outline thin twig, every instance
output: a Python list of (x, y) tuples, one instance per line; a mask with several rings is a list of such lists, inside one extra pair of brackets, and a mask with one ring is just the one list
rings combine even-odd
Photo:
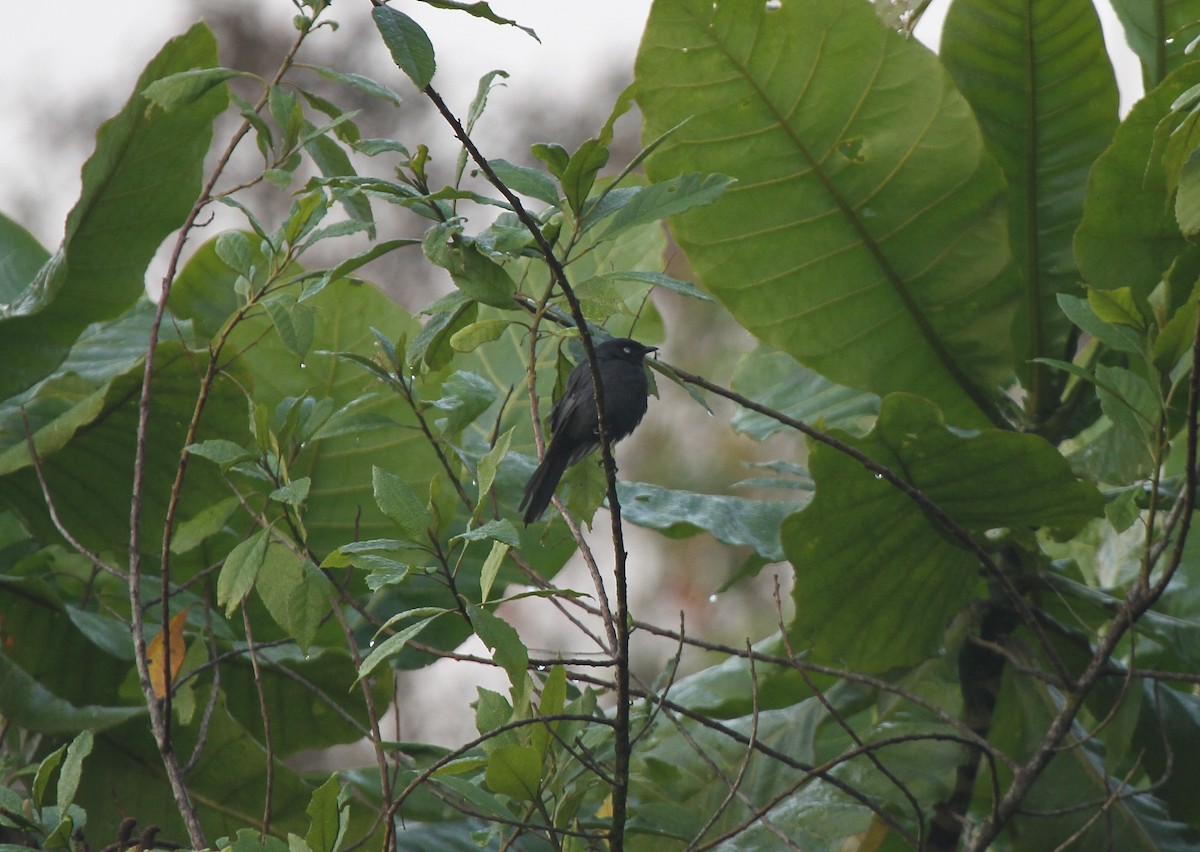
[(80, 542), (71, 532), (59, 515), (43, 470), (25, 407), (21, 405), (20, 410), (26, 436), (27, 447), (32, 463), (51, 521), (55, 527), (72, 548), (89, 560), (96, 568), (124, 582), (128, 582), (128, 575), (107, 562)]
[[(703, 826), (698, 830), (686, 848), (686, 852), (708, 847), (699, 845), (700, 839), (713, 827), (735, 799), (743, 783), (751, 762), (758, 736), (759, 712), (759, 702), (758, 679), (753, 660), (750, 660), (751, 688), (751, 726), (749, 734), (750, 745), (746, 750), (738, 772), (726, 795)], [(751, 647), (747, 640), (747, 650)]]
[(594, 343), (579, 301), (553, 249), (519, 198), (501, 181), (462, 125), (432, 86), (426, 86), (424, 92), (451, 128), (481, 171), (510, 204), (518, 218), (530, 233), (568, 303), (585, 351), (591, 375), (596, 407), (602, 462), (606, 477), (615, 561), (616, 621), (617, 644), (615, 656), (617, 689), (616, 708), (614, 785), (611, 798), (612, 829), (609, 839), (610, 848), (616, 852), (623, 850), (628, 798), (630, 750), (629, 708), (630, 689), (629, 654), (628, 599), (626, 571), (627, 554), (625, 550), (620, 506), (616, 485), (616, 468), (605, 417), (604, 394)]
[(1177, 502), (1180, 509), (1178, 527), (1170, 560), (1157, 581), (1147, 589), (1137, 583), (1129, 592), (1125, 602), (1117, 611), (1108, 629), (1098, 642), (1092, 657), (1030, 758), (1014, 775), (1009, 788), (991, 816), (984, 820), (971, 835), (965, 848), (967, 852), (981, 852), (988, 847), (1015, 813), (1056, 752), (1058, 745), (1067, 734), (1086, 697), (1098, 679), (1110, 670), (1112, 654), (1127, 631), (1162, 595), (1181, 563), (1196, 501), (1198, 420), (1197, 411), (1200, 401), (1200, 314), (1198, 317), (1192, 352), (1192, 365), (1187, 406), (1187, 454), (1185, 482), (1182, 499)]
[[(149, 713), (157, 747), (164, 764), (176, 803), (194, 848), (205, 848), (207, 844), (199, 819), (174, 754), (171, 740), (169, 703), (158, 700), (151, 685), (143, 625), (144, 611), (141, 596), (141, 527), (151, 403), (151, 389), (156, 363), (159, 337), (184, 246), (202, 211), (213, 200), (212, 192), (236, 148), (251, 128), (249, 120), (244, 120), (216, 164), (180, 230), (169, 259), (147, 344), (139, 403), (130, 509), (129, 548), (130, 565), (128, 583), (135, 654), (139, 681)], [(164, 546), (162, 556), (162, 630), (164, 659), (170, 660), (169, 601), (169, 550)], [(282, 62), (272, 85), (278, 84), (289, 67), (310, 29), (306, 28), (300, 31)], [(188, 453), (183, 451), (176, 477), (181, 480), (187, 464)], [(264, 92), (257, 109), (261, 109), (267, 102), (268, 93)], [(169, 527), (164, 533), (164, 541), (170, 541)]]
[(269, 833), (275, 777), (274, 768), (275, 762), (273, 740), (271, 733), (271, 718), (268, 708), (262, 675), (254, 642), (253, 633), (247, 606), (248, 601), (245, 596), (241, 602), (241, 609), (247, 645), (247, 653), (251, 665), (258, 701), (263, 720), (264, 745), (266, 761), (265, 790), (262, 821), (260, 828), (260, 839), (265, 840)]
[(856, 448), (820, 430), (693, 373), (671, 366), (676, 375), (683, 381), (698, 386), (785, 425), (852, 458), (868, 470), (885, 480), (919, 506), (943, 531), (974, 556), (992, 580), (997, 582), (1053, 667), (1063, 686), (1069, 687), (1072, 681), (1069, 671), (1053, 647), (1023, 596), (1015, 587), (1011, 580), (982, 545), (935, 502), (901, 476)]

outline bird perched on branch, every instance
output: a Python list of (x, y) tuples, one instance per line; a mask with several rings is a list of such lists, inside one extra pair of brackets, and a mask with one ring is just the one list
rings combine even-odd
[[(600, 447), (597, 413), (590, 366), (584, 359), (570, 372), (564, 392), (552, 409), (548, 423), (552, 436), (545, 455), (526, 486), (520, 507), (525, 510), (524, 521), (527, 525), (537, 520), (547, 507), (562, 476), (569, 467)], [(603, 388), (605, 426), (609, 439), (614, 444), (631, 433), (640, 422), (647, 411), (648, 384), (643, 361), (645, 355), (658, 349), (627, 338), (603, 341), (595, 347), (597, 364)]]

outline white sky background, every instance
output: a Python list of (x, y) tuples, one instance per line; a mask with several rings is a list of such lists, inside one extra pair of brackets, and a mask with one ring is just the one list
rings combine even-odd
[[(160, 0), (123, 0), (98, 6), (93, 0), (57, 0), (51, 6), (31, 0), (5, 0), (0, 45), (0, 152), (0, 210), (28, 227), (50, 249), (60, 241), (64, 219), (79, 191), (79, 171), (90, 150), (73, 150), (39, 132), (39, 115), (56, 108), (78, 111), (90, 139), (99, 120), (115, 112), (125, 100), (138, 73), (166, 39), (191, 25), (192, 6)], [(491, 0), (496, 13), (537, 29), (541, 45), (514, 27), (502, 27), (459, 13), (430, 9), (414, 2), (400, 5), (426, 28), (436, 49), (439, 69), (435, 82), (456, 111), (464, 111), (482, 74), (499, 67), (510, 72), (505, 91), (495, 95), (528, 101), (574, 91), (587, 99), (596, 75), (614, 67), (630, 69), (651, 0)], [(288, 0), (258, 0), (247, 25), (256, 26), (273, 14), (285, 24), (295, 11)], [(1134, 87), (1122, 98), (1122, 113), (1140, 92), (1135, 60), (1122, 43), (1125, 55), (1117, 57), (1119, 76)], [(918, 38), (935, 44), (948, 0), (936, 0), (918, 28)], [(340, 0), (327, 16), (344, 21), (366, 12), (366, 3)], [(256, 0), (206, 0), (200, 8), (243, 8)], [(1100, 12), (1107, 31), (1116, 21), (1104, 2)], [(363, 48), (387, 56), (379, 40)]]
[[(80, 116), (90, 140), (99, 121), (117, 111), (128, 96), (137, 75), (166, 39), (185, 30), (192, 22), (193, 6), (161, 0), (124, 0), (99, 6), (92, 0), (56, 0), (51, 9), (43, 2), (5, 0), (0, 46), (0, 152), (0, 211), (21, 222), (50, 249), (61, 240), (63, 223), (79, 192), (79, 171), (90, 150), (66, 150), (38, 133), (38, 118), (42, 110), (73, 109), (82, 102), (95, 104), (103, 111)], [(455, 111), (465, 112), (480, 76), (493, 69), (507, 70), (511, 76), (495, 97), (537, 101), (548, 85), (554, 87), (555, 100), (571, 90), (586, 99), (593, 76), (617, 66), (630, 69), (651, 0), (491, 0), (495, 13), (536, 29), (542, 44), (514, 27), (503, 27), (462, 14), (400, 1), (397, 5), (423, 25), (434, 44), (439, 69), (434, 82)], [(288, 0), (204, 0), (199, 8), (242, 7), (257, 2), (255, 13), (247, 16), (248, 26), (257, 26), (273, 15), (286, 27), (296, 10)], [(366, 0), (341, 0), (322, 16), (342, 21), (370, 13)], [(374, 53), (375, 67), (388, 56), (382, 41), (377, 38), (363, 49)], [(19, 209), (18, 199), (38, 198), (35, 210)], [(312, 36), (321, 39), (338, 39), (344, 31)]]

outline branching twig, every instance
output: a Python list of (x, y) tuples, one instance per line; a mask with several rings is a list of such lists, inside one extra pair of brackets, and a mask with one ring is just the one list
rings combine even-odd
[(1192, 361), (1187, 408), (1187, 457), (1183, 495), (1175, 508), (1179, 510), (1178, 527), (1170, 560), (1157, 581), (1148, 588), (1136, 583), (1128, 594), (1125, 602), (1117, 611), (1108, 629), (1099, 641), (1087, 666), (1076, 682), (1032, 755), (1014, 775), (1011, 785), (991, 816), (981, 823), (968, 840), (966, 852), (981, 852), (986, 849), (1016, 812), (1034, 784), (1056, 752), (1058, 745), (1068, 732), (1086, 697), (1098, 679), (1110, 670), (1112, 654), (1125, 634), (1162, 594), (1181, 563), (1195, 505), (1197, 476), (1197, 441), (1198, 433), (1197, 410), (1200, 399), (1200, 316), (1199, 314), (1192, 350)]
[(552, 247), (520, 200), (499, 178), (476, 146), (461, 123), (431, 86), (426, 86), (424, 92), (438, 110), (481, 171), (509, 203), (520, 221), (530, 233), (568, 303), (582, 342), (591, 374), (596, 406), (602, 461), (606, 477), (615, 561), (616, 610), (615, 615), (617, 642), (615, 661), (617, 678), (614, 783), (612, 791), (612, 831), (609, 838), (610, 848), (618, 852), (623, 849), (628, 793), (630, 749), (629, 712), (629, 643), (626, 559), (619, 501), (616, 485), (616, 468), (605, 416), (604, 393), (593, 341), (579, 301)]
[[(133, 638), (139, 681), (149, 712), (155, 739), (182, 819), (194, 849), (208, 846), (199, 819), (184, 781), (171, 742), (169, 705), (158, 700), (151, 685), (143, 626), (144, 614), (141, 592), (141, 524), (151, 404), (151, 388), (155, 370), (159, 336), (185, 244), (201, 213), (213, 199), (213, 191), (235, 150), (252, 126), (248, 120), (244, 120), (219, 158), (180, 230), (169, 259), (147, 344), (141, 391), (139, 401), (129, 525), (129, 588)], [(162, 555), (162, 631), (164, 660), (170, 660), (169, 601), (169, 550), (164, 545)], [(311, 28), (300, 31), (282, 62), (271, 86), (277, 84), (286, 72)], [(175, 478), (181, 483), (187, 465), (188, 453), (183, 451)], [(256, 108), (261, 110), (267, 103), (269, 86)], [(170, 541), (171, 529), (169, 523), (164, 532), (163, 541)]]
[(67, 542), (80, 554), (86, 558), (98, 569), (124, 582), (128, 581), (127, 574), (108, 563), (78, 540), (60, 518), (42, 467), (25, 407), (21, 405), (20, 411), (26, 436), (26, 443), (33, 467), (52, 523)]

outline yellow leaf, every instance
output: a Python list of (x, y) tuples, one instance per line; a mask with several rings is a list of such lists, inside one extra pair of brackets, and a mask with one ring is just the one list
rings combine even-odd
[[(189, 605), (174, 615), (170, 622), (170, 682), (174, 682), (181, 666), (185, 655), (184, 628)], [(152, 640), (147, 651), (147, 660), (151, 682), (156, 697), (163, 699), (167, 692), (167, 682), (165, 678), (163, 651), (163, 636), (161, 630)]]

